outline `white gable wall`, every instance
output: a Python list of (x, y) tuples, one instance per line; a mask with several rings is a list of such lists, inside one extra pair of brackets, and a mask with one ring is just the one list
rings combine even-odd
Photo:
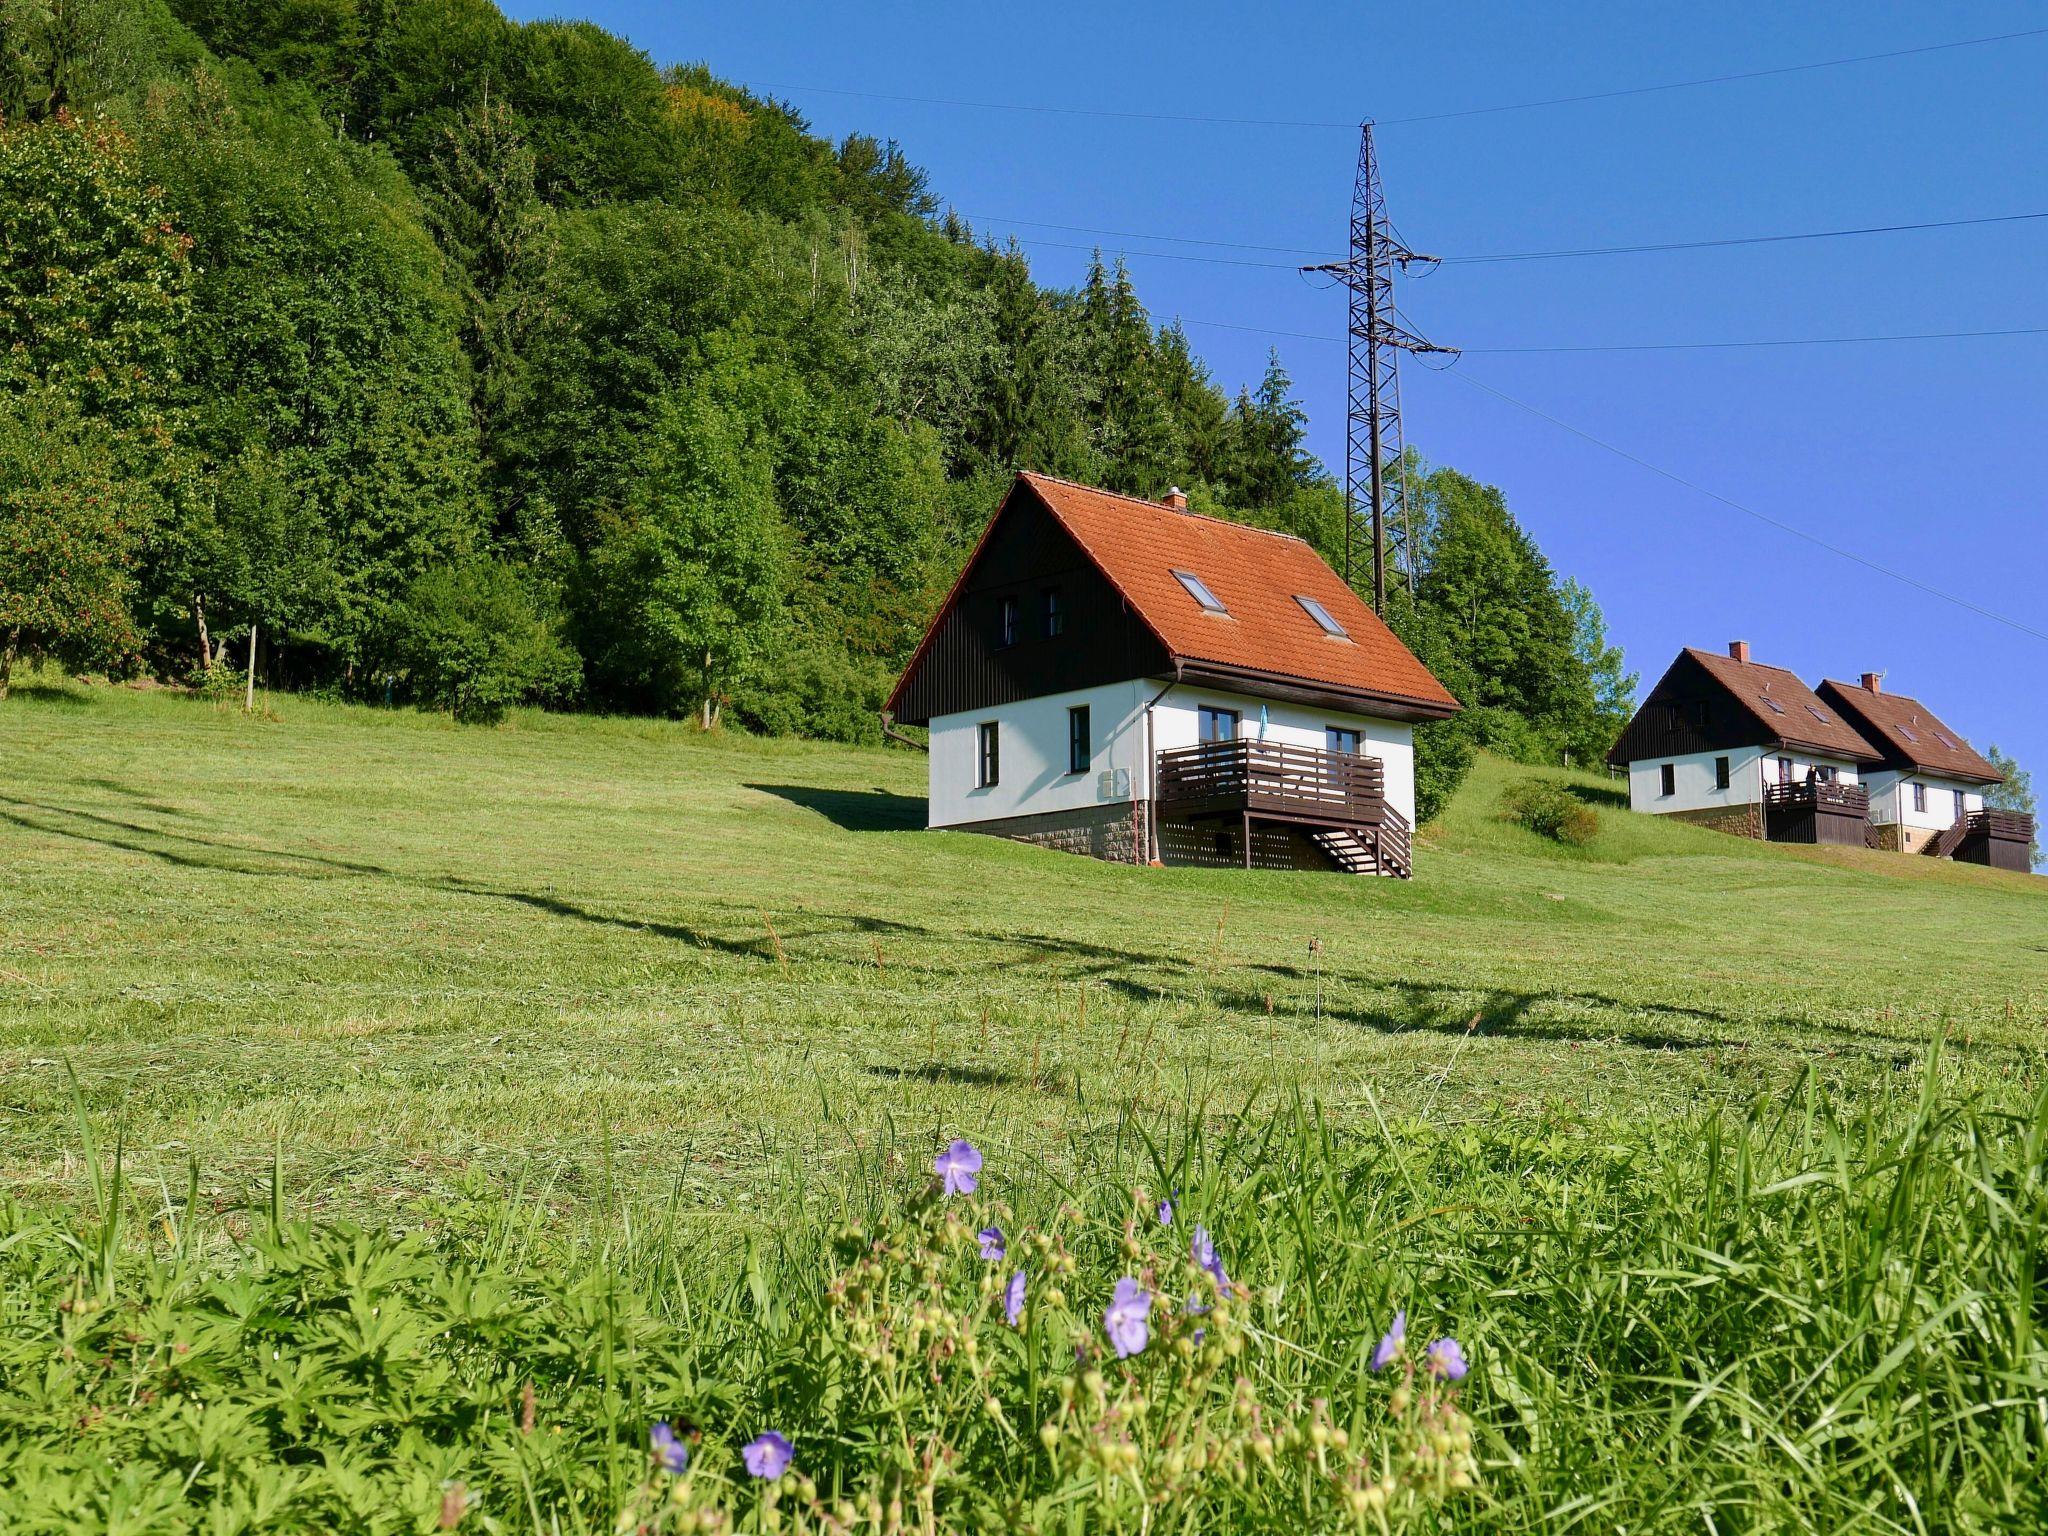
[[(1871, 820), (1878, 825), (1900, 823), (1917, 830), (1944, 830), (1957, 820), (1958, 795), (1966, 812), (1984, 809), (1982, 787), (1921, 773), (1905, 774), (1891, 768), (1873, 771), (1867, 779), (1871, 792)], [(1911, 785), (1916, 782), (1926, 786), (1926, 811), (1913, 810)]]
[[(1630, 807), (1637, 812), (1664, 813), (1760, 803), (1765, 785), (1780, 782), (1779, 758), (1791, 761), (1790, 782), (1801, 783), (1813, 767), (1835, 768), (1839, 783), (1859, 783), (1858, 767), (1847, 760), (1791, 748), (1769, 749), (1751, 746), (1713, 752), (1637, 760), (1629, 763)], [(1724, 755), (1730, 759), (1730, 785), (1725, 791), (1715, 789), (1715, 761)], [(1674, 794), (1663, 795), (1661, 768), (1667, 763), (1675, 766)]]
[[(933, 718), (929, 723), (929, 826), (944, 827), (1015, 816), (1076, 809), (1148, 795), (1143, 738), (1143, 707), (1162, 684), (1133, 680)], [(1068, 710), (1075, 705), (1089, 706), (1092, 758), (1089, 772), (1068, 773)], [(999, 772), (996, 786), (978, 787), (979, 724), (996, 721), (999, 731)], [(1124, 770), (1123, 792), (1102, 793), (1101, 774)]]
[[(1165, 679), (1138, 679), (938, 717), (930, 721), (928, 825), (942, 827), (1153, 797), (1151, 764), (1146, 741), (1145, 706), (1161, 694)], [(1153, 707), (1151, 753), (1198, 744), (1200, 705), (1237, 710), (1240, 736), (1323, 749), (1329, 725), (1358, 730), (1361, 754), (1383, 760), (1388, 802), (1414, 823), (1414, 752), (1412, 727), (1406, 723), (1262, 699), (1256, 696), (1177, 684)], [(1068, 774), (1068, 709), (1082, 703), (1089, 707), (1093, 755), (1087, 774)], [(989, 720), (998, 724), (1000, 760), (997, 785), (977, 787), (980, 724)]]

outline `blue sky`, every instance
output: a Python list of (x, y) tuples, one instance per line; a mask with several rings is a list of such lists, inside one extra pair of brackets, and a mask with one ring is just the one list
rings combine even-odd
[[(821, 134), (894, 137), (975, 227), (1024, 238), (1041, 282), (1075, 283), (1094, 243), (1126, 254), (1156, 319), (1181, 318), (1219, 383), (1255, 380), (1276, 345), (1312, 417), (1312, 447), (1342, 464), (1343, 346), (1229, 326), (1337, 337), (1342, 300), (1295, 275), (1287, 253), (1077, 234), (1055, 224), (1341, 252), (1357, 138), (1346, 129), (1191, 124), (923, 104), (829, 91), (1220, 117), (1346, 123), (1376, 117), (1390, 210), (1412, 245), (1443, 256), (1716, 238), (2048, 211), (2048, 36), (1596, 102), (1401, 124), (1394, 119), (1794, 65), (2048, 27), (2041, 4), (1673, 7), (1635, 4), (1142, 6), (670, 5), (641, 0), (512, 1), (514, 16), (583, 15), (625, 35), (662, 62), (696, 61), (792, 102)], [(1447, 267), (1401, 288), (1401, 308), (1426, 335), (1471, 349), (1449, 377), (1403, 370), (1408, 440), (1432, 459), (1499, 485), (1561, 571), (1588, 582), (1647, 687), (1680, 646), (1749, 638), (1758, 657), (1817, 679), (1881, 669), (1973, 739), (2012, 751), (2048, 789), (2048, 643), (1833, 555), (1635, 465), (1457, 378), (1481, 381), (1687, 480), (2033, 628), (2047, 632), (2048, 335), (1746, 350), (1490, 354), (1481, 349), (2048, 327), (2048, 219), (1961, 229), (1731, 249)]]

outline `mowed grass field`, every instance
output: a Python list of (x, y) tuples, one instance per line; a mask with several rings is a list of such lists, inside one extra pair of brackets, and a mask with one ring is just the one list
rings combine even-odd
[(285, 696), (258, 719), (179, 695), (48, 681), (0, 706), (0, 1175), (31, 1206), (84, 1197), (71, 1073), (96, 1124), (123, 1132), (131, 1178), (180, 1187), (192, 1162), (218, 1204), (242, 1201), (279, 1153), (293, 1191), (311, 1210), (412, 1224), (449, 1199), (522, 1187), (566, 1212), (661, 1201), (707, 1232), (771, 1226), (792, 1182), (859, 1162), (876, 1147), (968, 1134), (1001, 1154), (1050, 1154), (1105, 1114), (1314, 1101), (1331, 1123), (1677, 1119), (1812, 1083), (1841, 1105), (1918, 1095), (1931, 1042), (1953, 1087), (2019, 1105), (2038, 1093), (2048, 1033), (2048, 881), (1897, 856), (1762, 846), (1629, 814), (1606, 780), (1567, 775), (1600, 809), (1599, 839), (1567, 851), (1500, 820), (1495, 799), (1525, 769), (1484, 760), (1451, 812), (1423, 836), (1412, 884), (1332, 875), (1136, 870), (923, 827), (922, 756), (700, 733), (676, 724), (520, 715), (498, 730)]

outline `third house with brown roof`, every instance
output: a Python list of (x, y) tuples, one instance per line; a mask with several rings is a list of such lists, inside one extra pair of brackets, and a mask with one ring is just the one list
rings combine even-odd
[(1193, 513), (1178, 491), (1153, 502), (1027, 472), (1018, 476), (889, 699), (896, 722), (929, 726), (929, 825), (990, 833), (1119, 861), (1331, 869), (1407, 877), (1412, 871), (1415, 723), (1454, 714), (1460, 704), (1303, 539)]

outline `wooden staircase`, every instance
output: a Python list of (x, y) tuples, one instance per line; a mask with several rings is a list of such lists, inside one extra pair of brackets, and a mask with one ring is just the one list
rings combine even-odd
[(1312, 829), (1309, 837), (1343, 869), (1352, 874), (1412, 878), (1412, 837), (1410, 825), (1397, 809), (1386, 806), (1381, 824), (1376, 828), (1333, 827)]
[(1940, 859), (1952, 858), (1970, 831), (1970, 817), (1966, 814), (1923, 846), (1922, 853)]

